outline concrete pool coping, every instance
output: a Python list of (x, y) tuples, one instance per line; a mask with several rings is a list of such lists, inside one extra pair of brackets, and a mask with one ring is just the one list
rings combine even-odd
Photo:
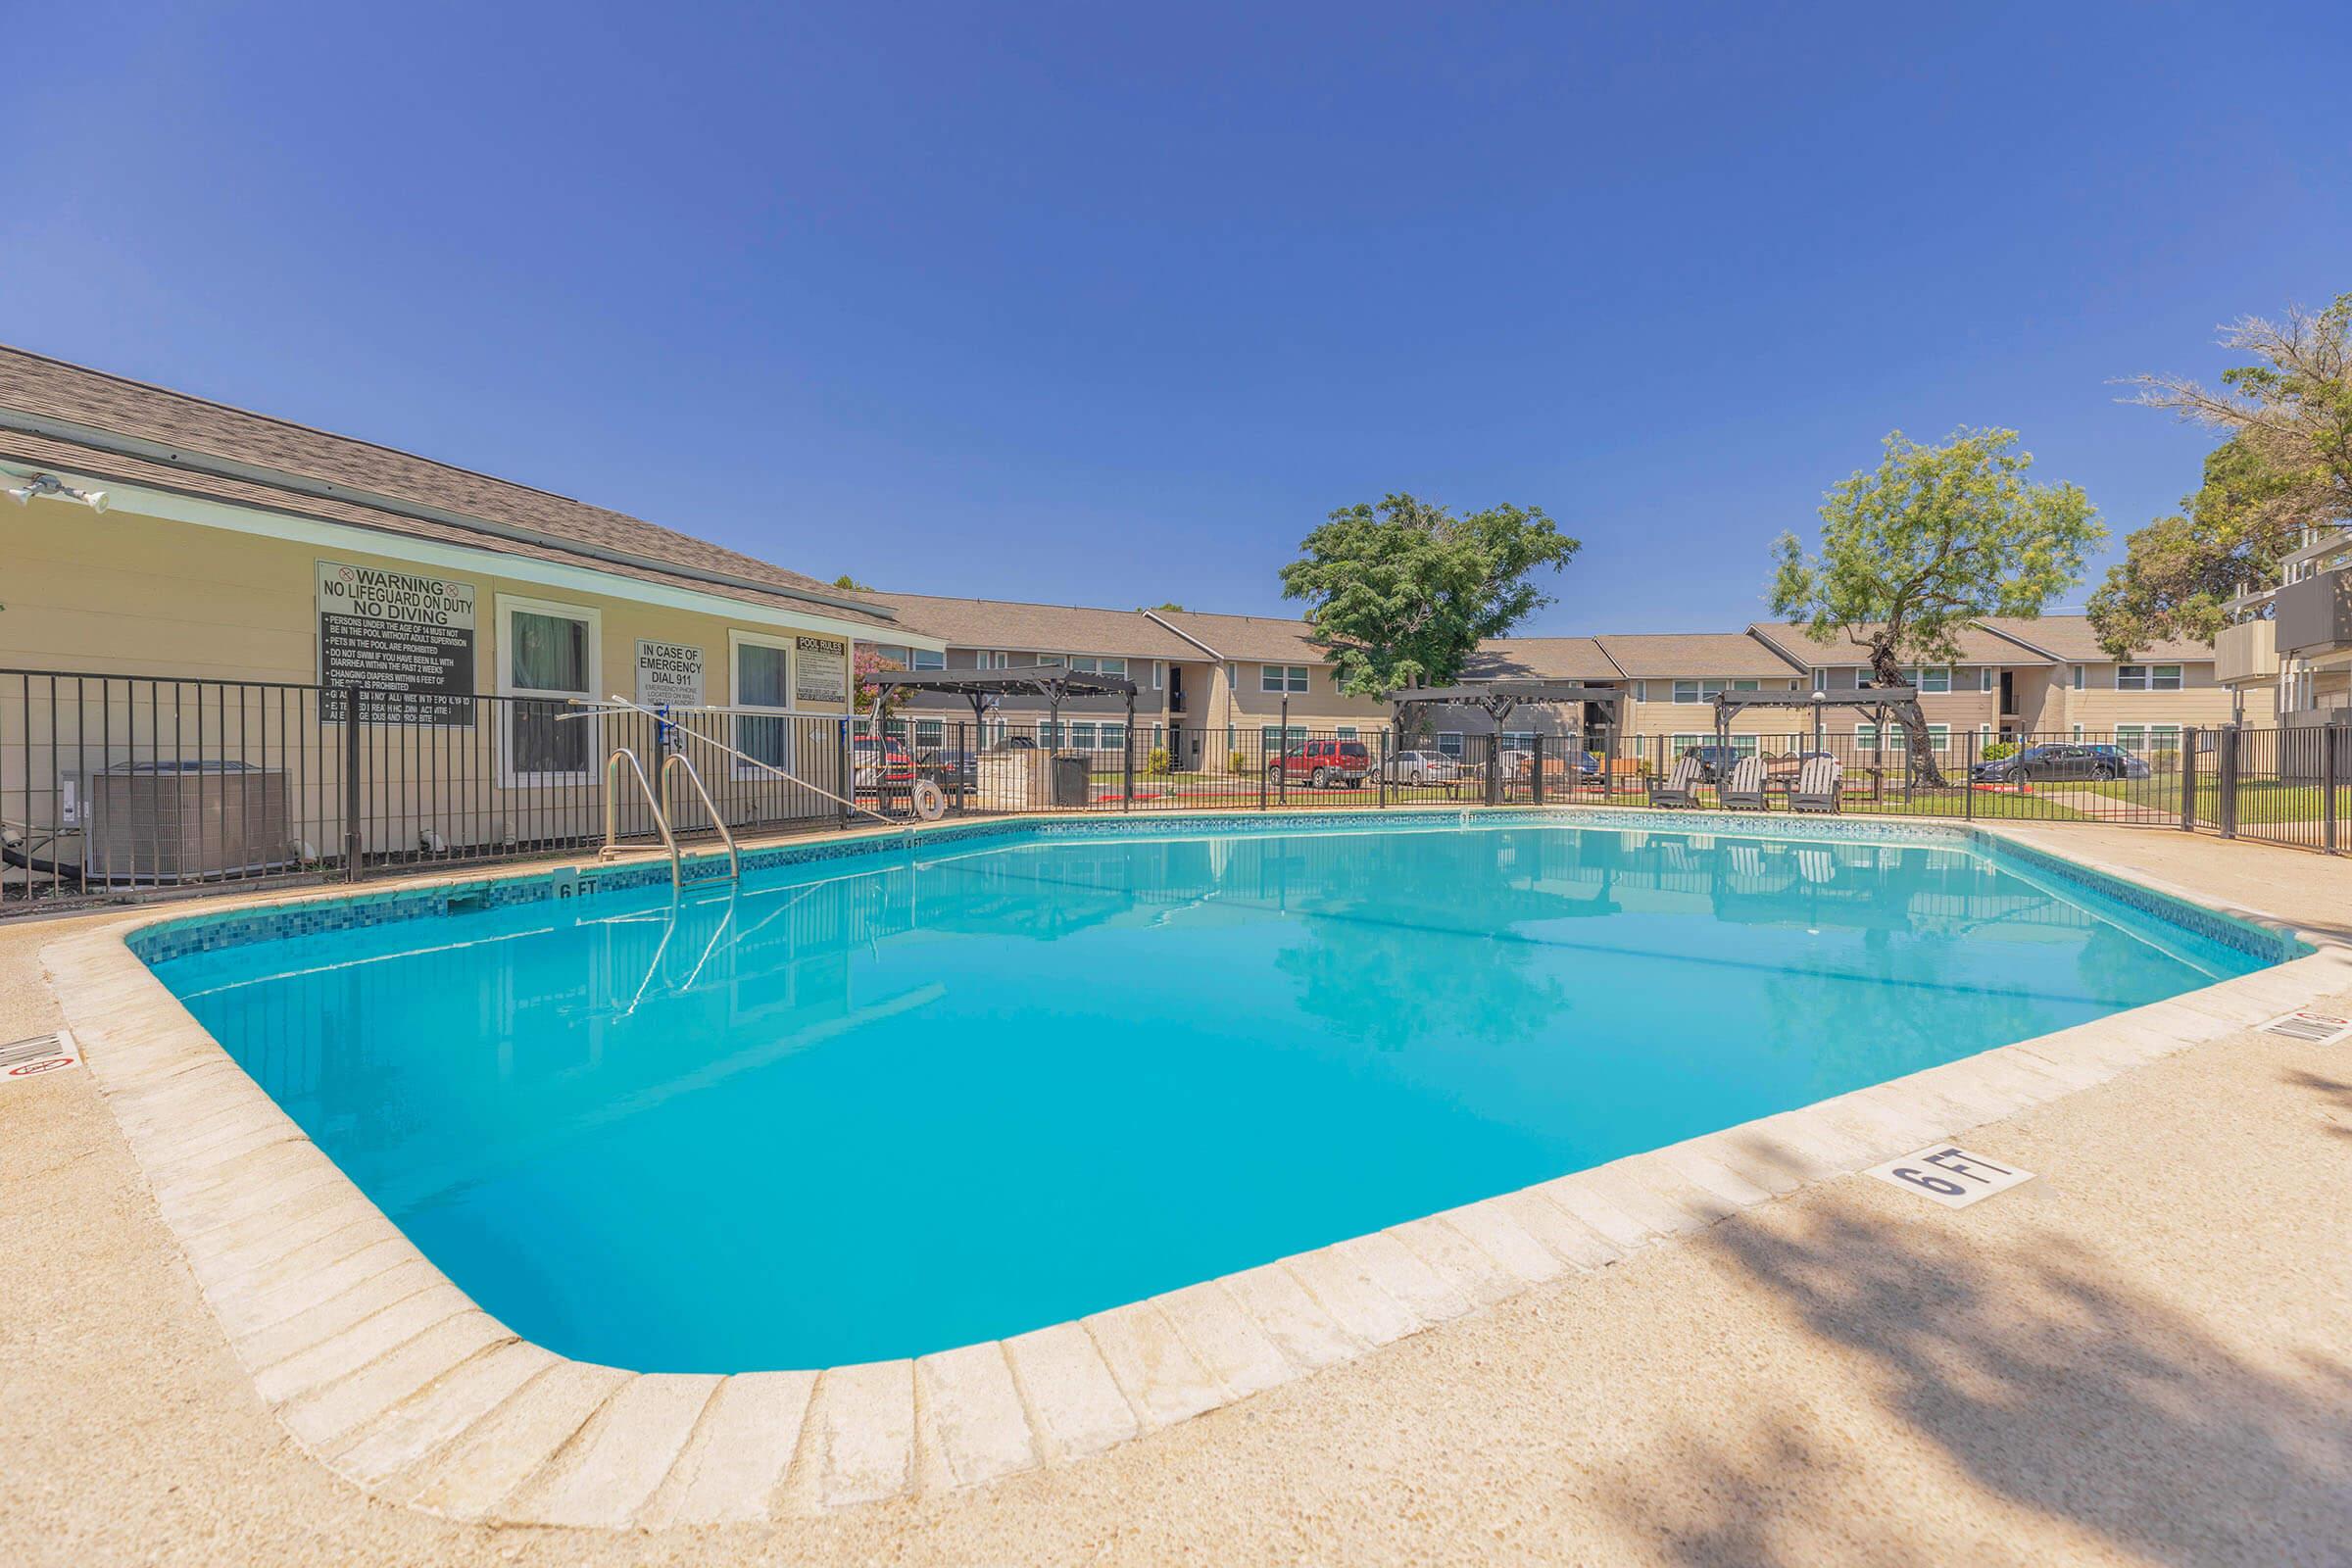
[[(2073, 855), (2076, 864), (2300, 938), (2312, 956), (2054, 1035), (2047, 1035), (1076, 1321), (911, 1360), (730, 1377), (635, 1374), (564, 1360), (512, 1336), (440, 1275), (207, 1035), (124, 944), (124, 937), (182, 915), (151, 909), (54, 945), (45, 953), (60, 1003), (207, 1298), (262, 1396), (305, 1449), (374, 1494), (467, 1520), (634, 1527), (762, 1519), (974, 1483), (1086, 1455), (1324, 1367), (1788, 1192), (1866, 1167), (2258, 1022), (2352, 982), (2352, 955), (2341, 942)], [(1678, 812), (1672, 831), (1777, 836), (1781, 822)], [(1560, 807), (1544, 816), (1629, 824), (1619, 809)], [(1934, 835), (1947, 844), (2007, 837), (1983, 827)], [(1885, 841), (1877, 823), (1813, 837)]]

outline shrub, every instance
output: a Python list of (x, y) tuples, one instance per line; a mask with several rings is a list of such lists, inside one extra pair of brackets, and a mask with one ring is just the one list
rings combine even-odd
[(1228, 760), (1229, 764), (1229, 770), (1234, 773), (1241, 773), (1248, 770), (1248, 762), (1244, 752), (1238, 748), (1231, 751)]
[(2015, 742), (1997, 741), (1986, 744), (1982, 752), (1982, 760), (1985, 761), (1999, 760), (2014, 756), (2019, 749)]
[(1154, 746), (1146, 754), (1142, 770), (1147, 777), (1164, 777), (1170, 770), (1170, 759), (1168, 751), (1163, 747)]

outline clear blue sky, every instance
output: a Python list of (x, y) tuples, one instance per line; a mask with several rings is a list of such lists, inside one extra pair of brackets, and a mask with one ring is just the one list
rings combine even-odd
[(1667, 630), (1732, 625), (1760, 612), (1767, 544), (1895, 427), (1929, 437), (1968, 422), (2018, 426), (2046, 475), (2082, 482), (2120, 532), (2191, 489), (2205, 437), (2117, 402), (2108, 378), (2139, 370), (2217, 371), (2214, 324), (2352, 288), (2352, 5), (1678, 6), (1100, 6), (110, 5), (15, 6), (0, 119), (0, 337), (23, 346), (380, 441), (624, 509), (812, 571), (915, 591), (1285, 612), (1274, 571), (1331, 507), (1403, 488), (1467, 508), (1503, 500), (1545, 507), (1587, 545), (1531, 631)]

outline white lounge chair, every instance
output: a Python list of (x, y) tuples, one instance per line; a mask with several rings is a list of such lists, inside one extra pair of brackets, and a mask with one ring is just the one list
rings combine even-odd
[(1807, 759), (1789, 794), (1789, 804), (1792, 810), (1835, 813), (1841, 810), (1842, 767), (1833, 757), (1815, 756)]
[(1719, 789), (1719, 803), (1726, 809), (1766, 810), (1764, 761), (1760, 756), (1748, 755), (1739, 759), (1728, 779)]
[(1648, 790), (1648, 803), (1653, 807), (1688, 808), (1695, 806), (1701, 767), (1699, 759), (1687, 755), (1677, 760), (1665, 781), (1651, 783)]

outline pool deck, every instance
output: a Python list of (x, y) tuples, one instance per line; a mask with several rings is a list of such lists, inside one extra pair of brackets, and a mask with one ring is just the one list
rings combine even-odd
[[(1800, 1562), (1968, 1554), (1972, 1561), (2336, 1561), (2352, 1520), (2352, 1044), (2321, 1049), (2246, 1031), (2248, 1012), (2352, 1003), (2352, 959), (2340, 950), (2137, 1013), (2128, 1030), (2094, 1024), (1369, 1238), (1137, 1309), (917, 1363), (727, 1380), (640, 1377), (551, 1362), (429, 1276), (347, 1324), (369, 1280), (416, 1264), (313, 1151), (175, 1037), (175, 1004), (96, 964), (123, 914), (0, 930), (0, 1040), (56, 1028), (62, 1012), (39, 956), (62, 978), (93, 1067), (0, 1087), (0, 1561), (1438, 1561)], [(2022, 842), (2280, 918), (2330, 944), (2352, 937), (2352, 866), (2317, 857), (2145, 828), (2006, 828)], [(1850, 1172), (1951, 1133), (2038, 1179), (1965, 1211), (1946, 1211)], [(312, 1292), (332, 1267), (352, 1271), (328, 1298)], [(201, 1125), (173, 1102), (209, 1095)]]

